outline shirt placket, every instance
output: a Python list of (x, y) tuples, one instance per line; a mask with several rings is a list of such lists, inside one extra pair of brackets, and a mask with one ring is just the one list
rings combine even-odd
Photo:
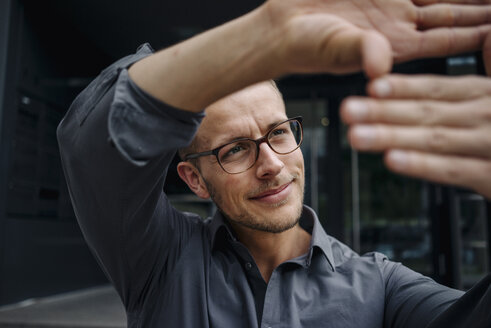
[(279, 311), (278, 307), (280, 302), (279, 297), (280, 279), (279, 268), (276, 268), (273, 272), (268, 283), (264, 300), (263, 313), (260, 328), (271, 328), (278, 327), (281, 322), (278, 317)]

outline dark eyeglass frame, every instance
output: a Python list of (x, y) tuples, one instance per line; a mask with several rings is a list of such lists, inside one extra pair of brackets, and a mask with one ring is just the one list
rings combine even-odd
[[(252, 167), (257, 161), (259, 154), (260, 149), (259, 146), (265, 141), (268, 145), (275, 153), (283, 155), (289, 154), (298, 149), (303, 141), (303, 125), (302, 123), (303, 119), (300, 115), (296, 117), (289, 118), (286, 120), (278, 123), (274, 126), (263, 136), (255, 140), (250, 138), (242, 138), (234, 140), (211, 150), (202, 152), (187, 154), (184, 159), (186, 161), (204, 156), (214, 155), (217, 161), (220, 166), (226, 173), (231, 174), (237, 174), (242, 173), (246, 171)], [(250, 166), (243, 170), (239, 172), (230, 173), (223, 167), (219, 159), (218, 155), (220, 150), (224, 147), (229, 145), (241, 141), (253, 141), (256, 145), (256, 158)], [(277, 127), (287, 122), (295, 120), (299, 122), (301, 134), (301, 139), (297, 146), (292, 150), (288, 152), (284, 153), (276, 152), (269, 142), (268, 137)]]

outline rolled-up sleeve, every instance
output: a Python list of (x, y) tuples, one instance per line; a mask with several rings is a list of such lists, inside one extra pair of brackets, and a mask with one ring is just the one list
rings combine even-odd
[(104, 270), (119, 292), (129, 312), (136, 303), (146, 286), (152, 283), (152, 277), (163, 276), (177, 260), (180, 250), (199, 223), (199, 217), (184, 214), (173, 209), (162, 190), (168, 167), (177, 149), (190, 143), (200, 124), (204, 113), (192, 113), (173, 108), (153, 98), (138, 88), (128, 76), (127, 68), (133, 63), (151, 54), (153, 50), (147, 45), (143, 45), (136, 54), (122, 59), (106, 69), (76, 98), (58, 128), (57, 132), (63, 167), (76, 216), (86, 240)]
[(160, 156), (167, 151), (170, 136), (174, 150), (188, 145), (202, 118), (202, 114), (197, 114), (187, 111), (179, 110), (166, 105), (152, 97), (136, 86), (134, 82), (128, 77), (128, 73), (125, 69), (119, 76), (115, 89), (115, 93), (109, 116), (108, 128), (111, 139), (124, 157), (136, 165), (144, 165), (150, 160)]

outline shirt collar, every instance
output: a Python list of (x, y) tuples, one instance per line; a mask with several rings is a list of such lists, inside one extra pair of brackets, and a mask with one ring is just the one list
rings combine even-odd
[[(300, 225), (312, 235), (310, 249), (308, 255), (308, 262), (310, 263), (314, 249), (318, 248), (323, 252), (331, 267), (332, 271), (335, 271), (335, 264), (330, 239), (324, 230), (316, 214), (313, 209), (305, 205), (303, 205), (302, 215), (300, 219)], [(232, 229), (224, 217), (218, 209), (211, 219), (209, 230), (211, 234), (211, 247), (213, 248), (219, 238), (224, 237), (228, 237), (233, 240), (237, 240)]]
[(232, 229), (220, 211), (216, 210), (215, 215), (211, 218), (210, 227), (209, 227), (211, 235), (211, 247), (213, 248), (217, 240), (222, 233), (229, 237), (233, 240), (237, 240), (235, 236)]
[(310, 250), (308, 256), (308, 262), (310, 263), (314, 249), (319, 248), (323, 252), (331, 267), (332, 271), (335, 271), (335, 264), (331, 244), (329, 237), (324, 230), (314, 210), (306, 205), (303, 205), (303, 209), (302, 216), (300, 220), (300, 225), (309, 232), (311, 232), (312, 237), (311, 240)]

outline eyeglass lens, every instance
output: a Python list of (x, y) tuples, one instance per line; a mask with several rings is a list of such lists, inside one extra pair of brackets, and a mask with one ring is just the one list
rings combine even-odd
[[(244, 171), (253, 166), (257, 158), (258, 147), (255, 141), (247, 139), (245, 139), (227, 145), (220, 149), (218, 155), (218, 159), (223, 169), (229, 173), (239, 173)], [(287, 154), (293, 151), (298, 147), (302, 140), (302, 132), (300, 122), (296, 120), (290, 120), (273, 128), (267, 135), (267, 141), (272, 150), (279, 154)]]

